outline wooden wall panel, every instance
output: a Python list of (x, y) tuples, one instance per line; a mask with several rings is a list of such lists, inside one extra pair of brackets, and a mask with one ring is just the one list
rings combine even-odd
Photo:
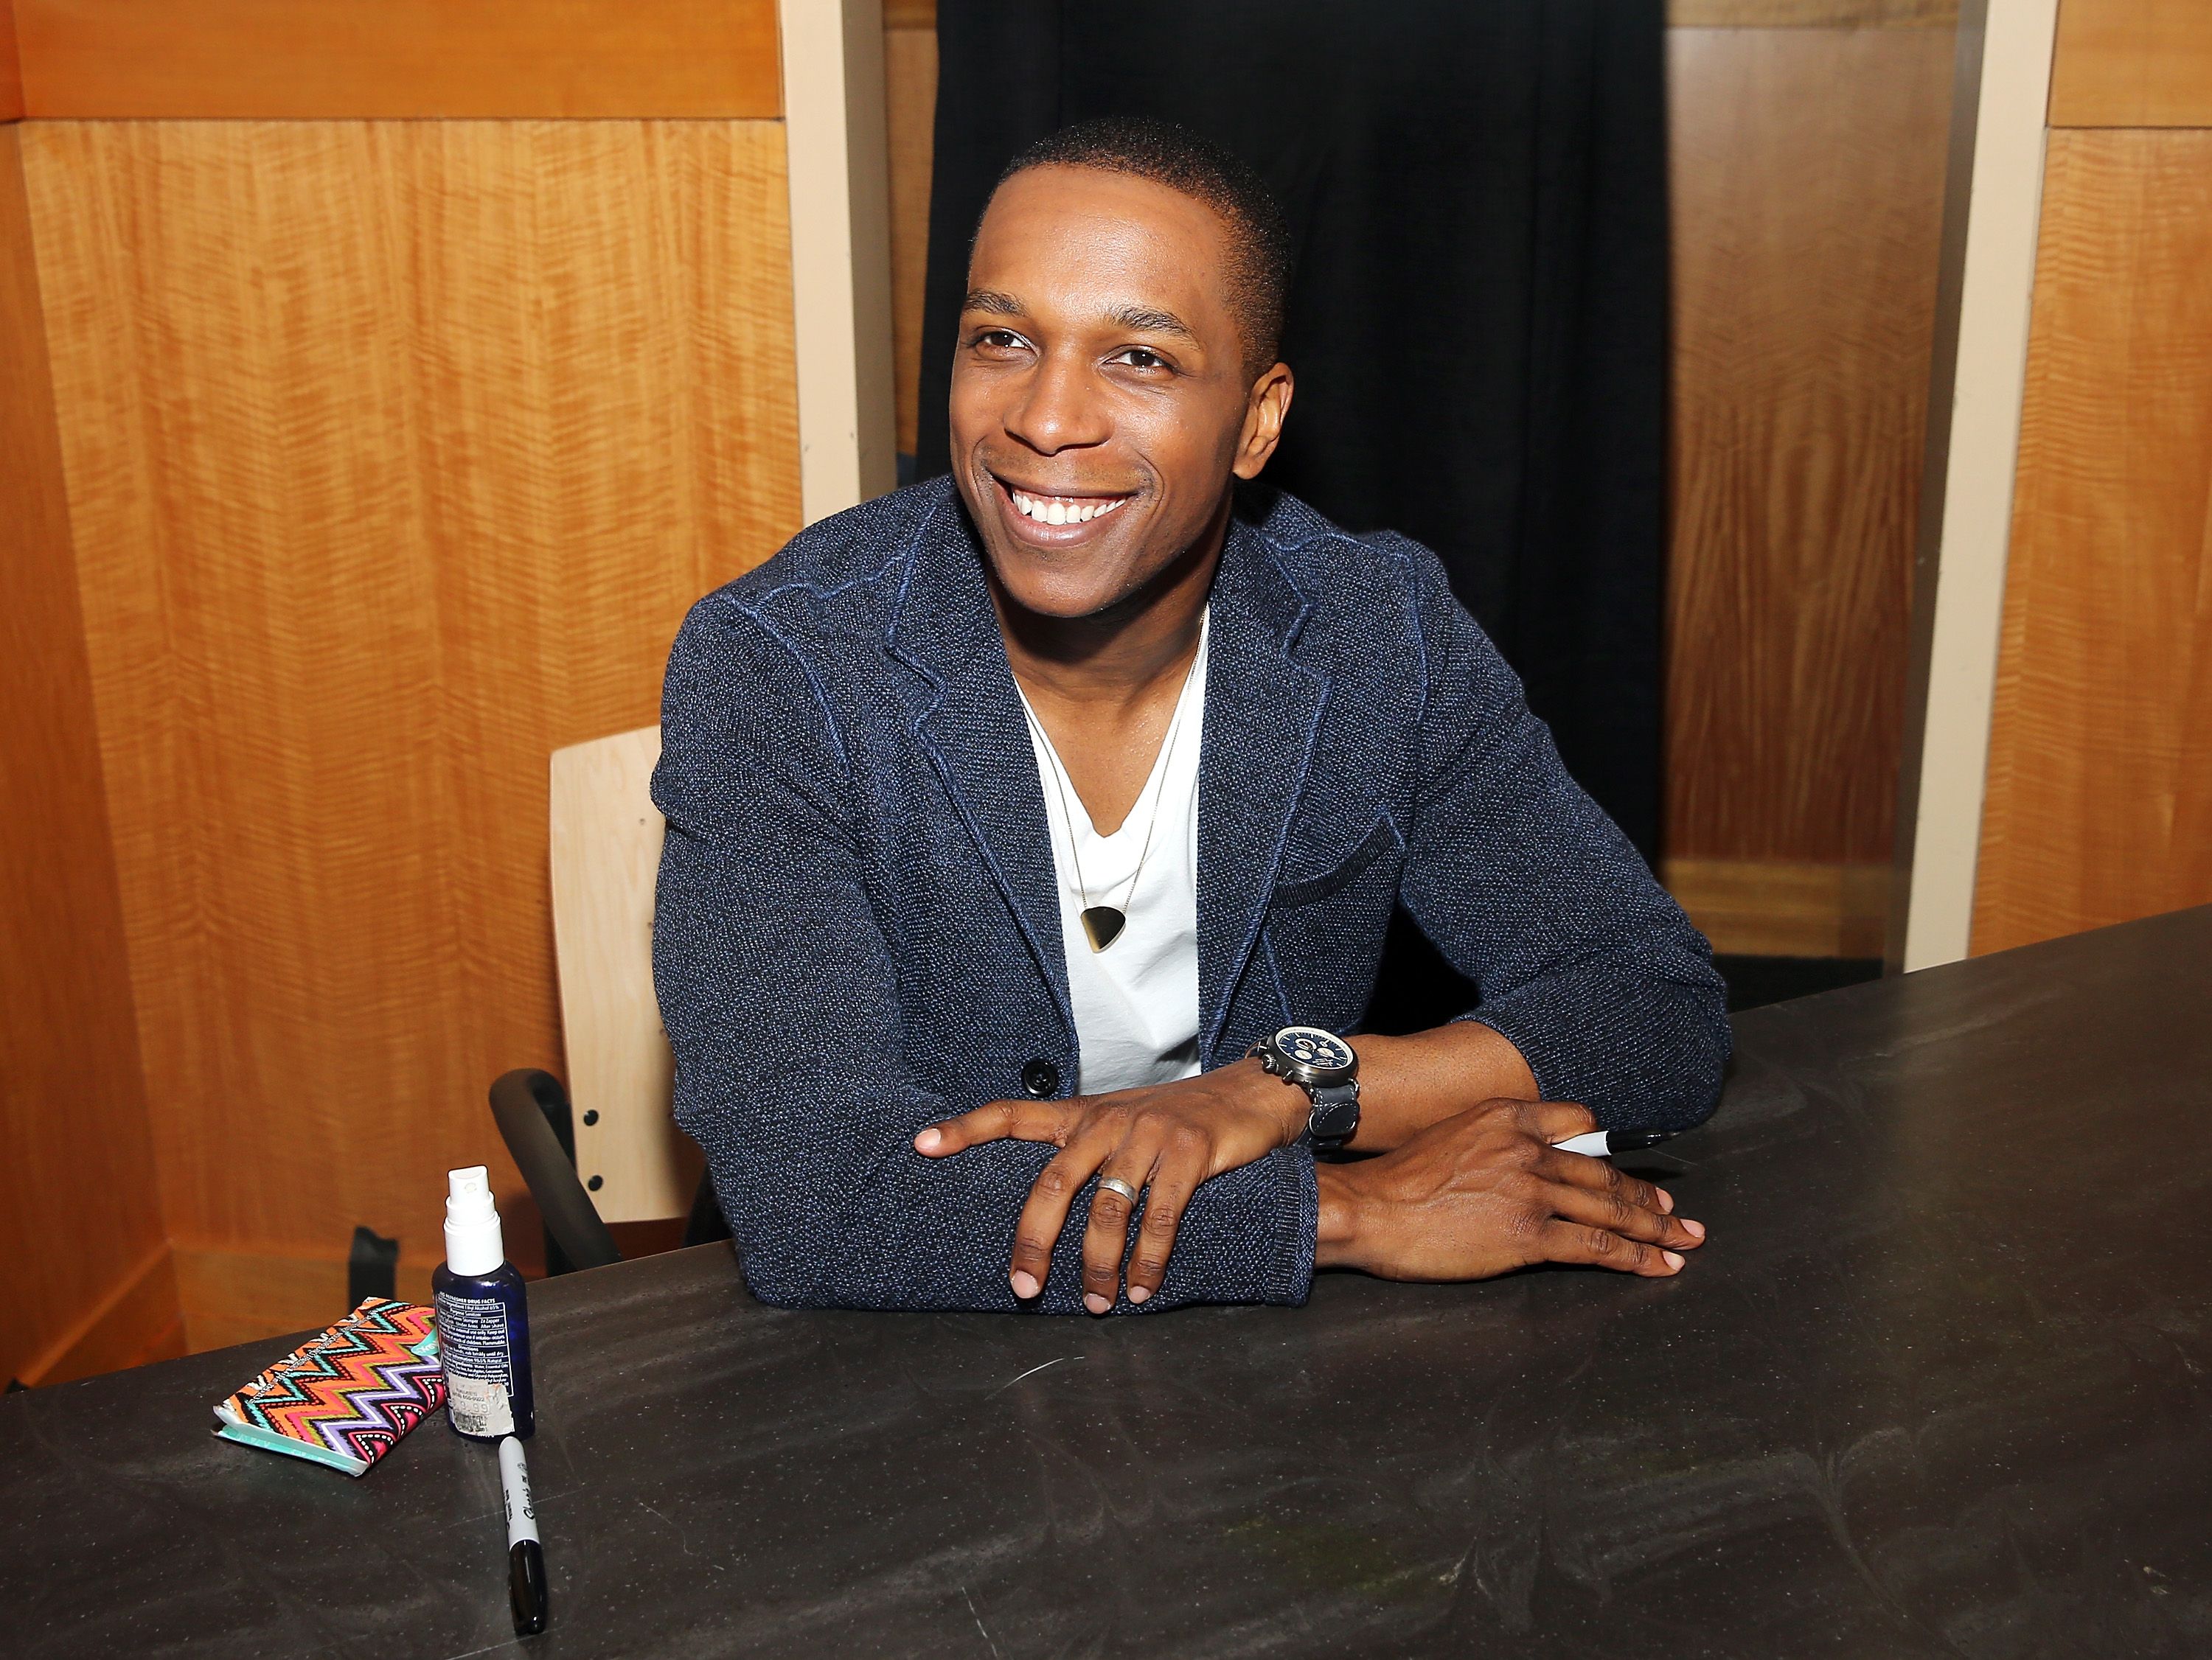
[(1890, 851), (1952, 70), (1952, 36), (1938, 29), (1675, 30), (1668, 36), (1675, 326), (1668, 700), (1668, 852), (1678, 857), (1862, 865), (1887, 863)]
[(775, 0), (13, 0), (22, 58), (24, 100), (32, 118), (759, 118), (781, 110)]
[(1956, 24), (1959, 0), (1667, 0), (1667, 24), (1674, 27), (1948, 27)]
[(0, 122), (20, 119), (24, 112), (15, 29), (10, 0), (0, 0)]
[(2062, 0), (2053, 58), (2049, 120), (2054, 127), (2212, 127), (2212, 6), (2201, 0)]
[[(91, 675), (83, 638), (20, 145), (25, 127), (0, 125), (0, 1377), (38, 1381), (52, 1374), (141, 1279), (164, 1239), (125, 950), (124, 922), (103, 791)], [(173, 1288), (167, 1316), (154, 1306), (147, 1339), (174, 1310)]]
[(489, 1080), (509, 1066), (560, 1064), (548, 897), (546, 775), (552, 748), (653, 721), (666, 647), (689, 603), (770, 554), (799, 524), (782, 129), (778, 123), (32, 123), (24, 130), (67, 475), (146, 1066), (163, 1100), (155, 1128), (167, 1219), (179, 1248), (283, 1257), (341, 1256), (356, 1222), (401, 1239), (407, 1268), (435, 1259), (446, 1168), (486, 1160), (513, 1186), (483, 1101)]
[(2050, 135), (2005, 612), (1976, 899), (1973, 949), (1994, 950), (2212, 900), (2212, 130), (2056, 131)]
[(885, 48), (891, 226), (890, 239), (895, 389), (898, 453), (911, 457), (916, 450), (923, 294), (926, 274), (938, 58), (933, 14), (919, 24), (886, 7)]

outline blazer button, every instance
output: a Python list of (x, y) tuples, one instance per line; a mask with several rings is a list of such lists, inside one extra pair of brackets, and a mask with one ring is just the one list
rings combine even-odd
[(1024, 1087), (1029, 1095), (1037, 1098), (1048, 1098), (1057, 1094), (1060, 1087), (1060, 1076), (1057, 1067), (1048, 1060), (1040, 1058), (1029, 1061), (1023, 1067), (1021, 1075)]

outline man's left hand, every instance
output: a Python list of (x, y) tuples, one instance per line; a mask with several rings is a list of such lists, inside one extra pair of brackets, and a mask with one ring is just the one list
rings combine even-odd
[[(1170, 1083), (1085, 1098), (998, 1100), (921, 1130), (914, 1140), (918, 1152), (939, 1158), (999, 1138), (1053, 1143), (1061, 1149), (1035, 1181), (1018, 1224), (1008, 1278), (1018, 1298), (1040, 1295), (1073, 1197), (1093, 1176), (1117, 1178), (1146, 1197), (1144, 1216), (1127, 1271), (1127, 1298), (1135, 1305), (1156, 1293), (1163, 1281), (1179, 1221), (1194, 1192), (1204, 1181), (1291, 1143), (1307, 1127), (1311, 1105), (1303, 1090), (1268, 1074), (1255, 1059)], [(1101, 1186), (1092, 1198), (1083, 1254), (1084, 1304), (1095, 1315), (1109, 1312), (1121, 1287), (1132, 1203), (1115, 1190)]]

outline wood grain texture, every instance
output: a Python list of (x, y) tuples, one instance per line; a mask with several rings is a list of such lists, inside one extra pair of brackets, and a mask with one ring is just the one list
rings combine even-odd
[(81, 1336), (87, 1321), (125, 1287), (164, 1238), (126, 954), (125, 924), (102, 780), (93, 683), (82, 627), (20, 143), (27, 128), (0, 125), (0, 1378), (43, 1376)]
[(1718, 953), (1820, 957), (1879, 957), (1883, 952), (1892, 870), (1887, 864), (1829, 864), (1779, 861), (1668, 858), (1662, 862), (1662, 882)]
[(2053, 131), (2048, 148), (2017, 486), (1976, 899), (1973, 949), (1989, 951), (2212, 900), (2212, 131)]
[(548, 883), (545, 764), (553, 748), (653, 720), (667, 645), (690, 601), (769, 554), (798, 525), (796, 439), (781, 130), (777, 123), (27, 123), (26, 144), (94, 689), (148, 1075), (158, 1081), (157, 1159), (172, 1237), (180, 1247), (335, 1259), (357, 1222), (403, 1240), (403, 1263), (435, 1261), (446, 1168), (489, 1161), (506, 1196), (519, 1186), (493, 1133), (483, 1092), (504, 1069), (560, 1065)]
[(155, 1243), (145, 1257), (43, 1356), (33, 1360), (19, 1375), (23, 1382), (37, 1388), (181, 1355), (185, 1352), (185, 1325), (171, 1253), (166, 1243)]
[(2064, 0), (2060, 7), (2052, 68), (2049, 120), (2053, 127), (2212, 127), (2212, 8), (2201, 0)]
[(1668, 0), (1666, 15), (1669, 27), (1948, 27), (1956, 25), (1959, 0)]
[(910, 457), (916, 451), (923, 293), (926, 275), (938, 58), (933, 15), (925, 27), (901, 27), (893, 23), (893, 9), (886, 7), (885, 49), (890, 203), (890, 244), (895, 389), (898, 452)]
[(1937, 266), (1953, 43), (1942, 30), (1674, 30), (1668, 45), (1674, 306), (1666, 846), (1674, 857), (1846, 864), (1882, 863), (1891, 850), (1917, 493)]
[(11, 0), (0, 0), (0, 123), (21, 119), (24, 111), (17, 40)]
[(651, 958), (654, 896), (665, 825), (649, 793), (651, 775), (661, 752), (658, 725), (555, 751), (550, 767), (551, 881), (568, 1092), (574, 1114), (576, 1169), (587, 1183), (600, 1217), (610, 1223), (684, 1216), (690, 1209), (703, 1168), (697, 1146), (675, 1127), (672, 1110), (673, 1058), (659, 1014)]
[(15, 0), (26, 108), (33, 118), (767, 118), (782, 112), (775, 0)]

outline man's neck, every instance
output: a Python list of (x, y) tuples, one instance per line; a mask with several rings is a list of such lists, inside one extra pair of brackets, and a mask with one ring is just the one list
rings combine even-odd
[(1126, 708), (1143, 702), (1165, 683), (1180, 683), (1197, 650), (1205, 609), (1226, 538), (1230, 505), (1227, 497), (1200, 538), (1137, 593), (1098, 613), (1079, 618), (1054, 617), (1030, 611), (1012, 602), (995, 581), (990, 585), (1011, 667), (1032, 701), (1085, 706), (1095, 711)]

